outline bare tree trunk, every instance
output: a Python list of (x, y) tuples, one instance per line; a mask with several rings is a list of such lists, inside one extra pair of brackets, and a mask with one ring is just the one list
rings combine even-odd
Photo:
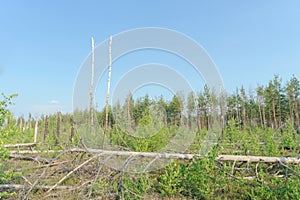
[(267, 126), (266, 125), (266, 117), (264, 105), (264, 101), (263, 99), (262, 106), (262, 115), (263, 123), (263, 127)]
[(238, 88), (236, 91), (236, 119), (239, 125), (238, 125), (240, 129), (240, 124), (241, 120), (239, 111), (239, 107), (238, 92)]
[(29, 129), (30, 130), (31, 129), (31, 125), (32, 117), (30, 112), (29, 117), (28, 123)]
[(19, 123), (20, 127), (20, 130), (23, 130), (23, 120), (24, 119), (20, 118), (20, 125)]
[(294, 115), (293, 112), (294, 114), (293, 107), (293, 103), (291, 98), (291, 94), (290, 96), (289, 92), (288, 90), (288, 102), (289, 108), (290, 120), (293, 125), (294, 125)]
[(225, 97), (226, 93), (224, 92), (222, 87), (220, 87), (219, 101), (220, 109), (220, 114), (221, 119), (220, 119), (221, 121), (222, 135), (225, 129), (225, 106), (226, 108), (225, 103), (226, 105), (225, 100), (226, 98)]
[(272, 101), (273, 114), (274, 124), (275, 125), (274, 127), (276, 130), (278, 126), (277, 125), (276, 111), (276, 109), (274, 99)]
[[(109, 62), (108, 79), (107, 91), (106, 100), (106, 110), (105, 125), (105, 129), (103, 141), (103, 145), (101, 146), (104, 146), (105, 136), (107, 135), (108, 127), (108, 117), (109, 105), (109, 101), (108, 103), (109, 99), (110, 91), (111, 78), (112, 62), (112, 36), (110, 36), (109, 43)], [(112, 143), (112, 136), (110, 132), (110, 143)]]
[(71, 125), (71, 130), (70, 141), (73, 142), (75, 133), (75, 125), (73, 121)]
[(38, 119), (36, 119), (35, 127), (34, 136), (34, 143), (37, 143), (38, 129)]
[(92, 42), (92, 64), (91, 75), (90, 92), (90, 128), (93, 133), (94, 122), (93, 115), (93, 92), (94, 76), (94, 40), (93, 36), (91, 40)]
[(49, 125), (48, 118), (49, 120), (48, 115), (46, 115), (45, 122), (44, 138), (42, 139), (45, 141), (49, 132), (49, 127), (48, 129)]
[(58, 112), (57, 115), (57, 126), (56, 137), (56, 141), (55, 145), (59, 145), (60, 132), (60, 128), (61, 116), (61, 112)]
[(298, 99), (294, 97), (295, 108), (295, 112), (297, 124), (298, 128), (300, 125), (300, 121), (299, 112), (298, 103)]
[(131, 97), (130, 95), (127, 101), (127, 127), (128, 131), (131, 126), (131, 120), (130, 109)]
[(242, 94), (242, 118), (241, 116), (242, 120), (242, 124), (243, 128), (247, 125), (246, 115), (245, 102), (244, 96)]
[(263, 119), (262, 114), (261, 103), (259, 100), (258, 104), (258, 108), (259, 112), (260, 120), (261, 127), (263, 127)]
[(202, 128), (201, 124), (200, 111), (199, 112), (200, 109), (198, 105), (197, 104), (196, 110), (197, 114), (196, 112), (197, 117), (196, 115), (197, 120), (196, 118), (197, 122), (198, 133), (199, 135)]

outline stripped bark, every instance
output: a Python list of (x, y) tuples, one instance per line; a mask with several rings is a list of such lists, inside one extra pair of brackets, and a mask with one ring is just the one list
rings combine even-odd
[(4, 144), (3, 147), (8, 148), (13, 148), (28, 147), (33, 147), (37, 145), (37, 143), (19, 143), (17, 144)]
[[(108, 128), (108, 117), (109, 105), (108, 101), (109, 101), (110, 90), (111, 78), (112, 62), (112, 36), (110, 36), (109, 43), (109, 61), (108, 78), (107, 92), (106, 99), (106, 107), (105, 124), (105, 129), (103, 141), (102, 147), (104, 147), (105, 138), (107, 134)], [(112, 141), (112, 136), (110, 132), (110, 144)]]
[(37, 143), (38, 129), (38, 121), (37, 119), (35, 125), (34, 138), (34, 143)]
[[(25, 190), (29, 188), (29, 186), (16, 184), (1, 184), (0, 187), (0, 191), (12, 191)], [(60, 190), (72, 190), (77, 189), (77, 187), (71, 186), (57, 186), (53, 189)], [(35, 189), (48, 190), (52, 188), (53, 188), (53, 186), (39, 185), (35, 185), (33, 188)]]
[(93, 130), (94, 123), (93, 114), (93, 90), (94, 86), (93, 88), (94, 82), (94, 39), (93, 37), (91, 38), (92, 44), (92, 64), (91, 75), (90, 92), (90, 126), (92, 132)]
[(267, 163), (276, 163), (293, 164), (300, 165), (300, 160), (299, 158), (289, 157), (275, 157), (257, 156), (253, 156), (227, 155), (219, 155), (216, 159), (216, 160), (223, 161), (242, 161), (252, 163), (256, 163), (260, 162)]
[[(126, 156), (136, 156), (152, 158), (159, 159), (178, 159), (191, 160), (194, 158), (199, 158), (204, 157), (198, 154), (171, 153), (166, 153), (146, 152), (142, 152), (120, 151), (105, 150), (97, 149), (89, 149), (73, 148), (67, 151), (72, 152), (82, 152), (99, 154), (103, 155)], [(240, 161), (252, 163), (256, 163), (260, 162), (267, 163), (280, 163), (289, 164), (300, 165), (300, 158), (288, 157), (277, 157), (257, 156), (253, 156), (233, 155), (219, 155), (215, 160), (222, 161)], [(56, 151), (52, 150), (44, 151), (35, 151), (37, 150), (29, 151), (24, 150), (22, 151), (10, 151), (10, 153), (27, 154), (50, 153), (65, 152), (63, 151)]]

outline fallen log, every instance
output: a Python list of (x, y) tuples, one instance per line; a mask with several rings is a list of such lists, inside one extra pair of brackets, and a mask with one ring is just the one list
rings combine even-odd
[[(12, 191), (25, 190), (29, 188), (30, 187), (25, 185), (11, 184), (1, 184), (0, 187), (0, 191)], [(56, 186), (55, 188), (52, 186), (40, 185), (36, 185), (35, 187), (34, 185), (34, 189), (47, 190), (51, 189), (62, 190), (72, 190), (77, 188), (78, 187), (70, 186)]]
[(153, 158), (157, 158), (172, 159), (170, 158), (179, 159), (185, 159), (190, 160), (194, 158), (195, 157), (200, 157), (200, 155), (194, 154), (174, 153), (165, 153), (147, 152), (143, 152), (123, 151), (103, 150), (99, 149), (92, 149), (86, 148), (88, 149), (75, 148), (71, 148), (73, 149), (65, 150), (48, 150), (44, 151), (32, 150), (28, 150), (10, 151), (10, 153), (15, 154), (30, 154), (49, 153), (59, 153), (64, 151), (68, 152), (72, 152), (93, 153), (105, 155), (125, 156), (137, 156)]
[(33, 147), (37, 145), (37, 143), (33, 142), (35, 143), (26, 143), (12, 144), (4, 144), (3, 147), (8, 148), (13, 148), (28, 147)]
[[(121, 151), (106, 150), (96, 149), (89, 149), (73, 148), (68, 150), (57, 150), (59, 151), (52, 150), (44, 151), (30, 150), (10, 151), (10, 153), (15, 154), (15, 153), (22, 154), (28, 154), (51, 153), (56, 153), (65, 151), (66, 152), (82, 152), (98, 154), (104, 155), (123, 156), (130, 156), (145, 157), (159, 159), (178, 159), (191, 160), (194, 158), (200, 158), (204, 156), (197, 154), (172, 153), (167, 153), (147, 152), (143, 152)], [(276, 157), (258, 156), (254, 156), (232, 155), (219, 155), (215, 160), (222, 161), (240, 161), (252, 163), (262, 162), (265, 163), (280, 163), (289, 164), (300, 165), (300, 158), (288, 157)]]
[(300, 165), (300, 160), (299, 158), (289, 157), (275, 157), (257, 156), (251, 156), (233, 155), (219, 155), (216, 159), (216, 160), (223, 161), (240, 161), (254, 163), (262, 162), (265, 163), (281, 163), (279, 162), (286, 164), (293, 164)]

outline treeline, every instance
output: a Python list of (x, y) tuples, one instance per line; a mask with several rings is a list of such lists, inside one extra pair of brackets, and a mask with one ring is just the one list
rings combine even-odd
[[(206, 85), (203, 90), (197, 94), (191, 93), (185, 98), (180, 92), (173, 96), (172, 101), (165, 101), (162, 96), (158, 100), (150, 99), (148, 95), (135, 101), (130, 93), (127, 97), (124, 105), (116, 105), (109, 110), (109, 123), (112, 127), (115, 122), (114, 116), (112, 112), (123, 110), (126, 115), (124, 119), (129, 121), (139, 126), (141, 122), (146, 122), (145, 117), (153, 105), (158, 106), (164, 110), (166, 115), (165, 122), (167, 126), (174, 125), (179, 126), (183, 124), (188, 124), (191, 120), (196, 120), (199, 129), (210, 129), (215, 119), (220, 121), (224, 129), (231, 119), (235, 119), (239, 124), (240, 128), (249, 127), (269, 127), (276, 130), (282, 128), (287, 121), (290, 121), (299, 132), (300, 118), (299, 119), (300, 87), (299, 80), (293, 75), (288, 82), (284, 83), (278, 75), (275, 75), (273, 79), (269, 81), (267, 85), (259, 85), (256, 89), (248, 91), (243, 87), (237, 88), (234, 94), (228, 94), (223, 90), (216, 91), (211, 89)], [(105, 110), (98, 113), (98, 120), (103, 126), (105, 121)]]
[[(162, 95), (157, 99), (151, 99), (148, 95), (134, 100), (131, 93), (129, 94), (123, 104), (119, 104), (109, 107), (108, 119), (111, 129), (117, 122), (116, 115), (121, 113), (123, 120), (127, 120), (132, 126), (144, 125), (151, 122), (151, 111), (155, 107), (157, 112), (163, 112), (164, 116), (160, 118), (166, 126), (179, 126), (183, 125), (190, 126), (192, 122), (196, 122), (199, 130), (206, 129), (210, 129), (215, 121), (218, 120), (224, 129), (232, 118), (238, 123), (240, 128), (249, 127), (269, 127), (277, 130), (282, 128), (287, 121), (294, 125), (295, 129), (300, 133), (300, 118), (299, 114), (300, 108), (300, 82), (294, 75), (284, 84), (279, 76), (276, 75), (269, 81), (267, 85), (260, 85), (255, 89), (248, 91), (243, 87), (237, 88), (233, 94), (228, 94), (223, 90), (216, 91), (211, 89), (205, 85), (203, 91), (196, 93), (190, 93), (186, 96), (180, 92), (173, 96), (172, 100), (166, 101)], [(62, 114), (59, 120), (68, 124), (67, 129), (73, 127), (74, 123), (88, 123), (90, 115), (88, 110), (79, 112), (83, 121), (74, 120), (72, 115), (68, 114)], [(45, 127), (45, 132), (48, 133), (47, 126), (50, 127), (57, 123), (57, 114), (48, 116), (42, 116), (41, 120)], [(34, 119), (30, 114), (28, 119), (25, 123), (24, 117), (17, 118), (17, 124), (21, 127), (26, 124), (30, 127), (34, 127)], [(98, 122), (103, 128), (105, 125), (105, 108), (101, 111), (95, 111)], [(51, 132), (58, 132), (54, 128)]]

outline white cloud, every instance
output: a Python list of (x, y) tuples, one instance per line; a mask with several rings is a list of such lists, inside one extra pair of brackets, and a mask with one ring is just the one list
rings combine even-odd
[(59, 101), (57, 100), (52, 100), (51, 99), (50, 104), (59, 104)]

